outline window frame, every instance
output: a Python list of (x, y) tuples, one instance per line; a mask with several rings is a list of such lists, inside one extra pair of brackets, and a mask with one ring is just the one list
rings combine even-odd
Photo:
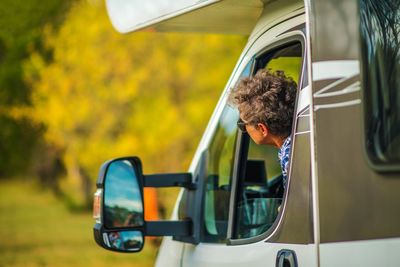
[[(242, 167), (247, 159), (249, 136), (245, 137), (246, 133), (239, 133), (237, 139), (235, 159), (232, 180), (231, 196), (229, 210), (229, 219), (228, 223), (227, 240), (227, 245), (243, 245), (258, 242), (263, 240), (268, 241), (273, 235), (281, 223), (285, 210), (286, 200), (288, 196), (288, 190), (286, 189), (283, 196), (281, 210), (272, 226), (266, 231), (258, 235), (252, 237), (239, 239), (233, 239), (236, 225), (236, 205), (239, 199), (238, 194), (240, 190), (239, 182), (240, 183), (239, 178), (244, 175), (245, 169)], [(302, 61), (299, 79), (298, 84), (299, 84), (296, 96), (295, 108), (294, 109), (295, 115), (293, 119), (292, 134), (293, 134), (296, 128), (296, 120), (297, 108), (300, 92), (307, 84), (307, 77), (303, 77), (307, 69), (306, 39), (305, 34), (302, 30), (298, 30), (289, 32), (290, 36), (281, 39), (263, 48), (254, 54), (251, 72), (252, 77), (258, 69), (256, 69), (257, 60), (264, 55), (272, 52), (277, 49), (286, 47), (294, 43), (300, 43), (302, 51)], [(288, 178), (288, 186), (290, 182), (291, 167), (289, 167)], [(292, 163), (292, 152), (291, 150), (290, 161)], [(294, 142), (290, 145), (294, 148)]]

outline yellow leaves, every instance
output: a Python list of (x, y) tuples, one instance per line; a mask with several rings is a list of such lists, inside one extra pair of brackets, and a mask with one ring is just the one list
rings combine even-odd
[(277, 59), (272, 59), (268, 64), (267, 68), (271, 69), (272, 71), (285, 70), (285, 74), (287, 77), (291, 77), (296, 83), (298, 83), (300, 75), (299, 69), (300, 70), (301, 68), (302, 58), (298, 57), (281, 57)]
[(173, 171), (182, 171), (188, 167), (192, 155), (221, 91), (225, 84), (244, 44), (244, 38), (232, 36), (167, 34), (142, 32), (126, 35), (118, 35), (111, 27), (102, 5), (79, 1), (68, 14), (65, 22), (58, 31), (47, 29), (44, 35), (46, 45), (53, 49), (54, 58), (49, 64), (37, 54), (33, 53), (25, 67), (27, 78), (33, 86), (33, 99), (35, 120), (47, 126), (46, 136), (48, 141), (62, 148), (65, 153), (64, 159), (67, 166), (72, 166), (76, 162), (95, 178), (101, 163), (108, 159), (121, 156), (136, 155), (142, 157), (146, 172)]

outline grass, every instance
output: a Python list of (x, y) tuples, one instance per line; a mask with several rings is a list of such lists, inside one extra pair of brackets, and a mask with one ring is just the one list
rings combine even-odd
[(49, 192), (40, 189), (34, 183), (23, 181), (0, 181), (0, 267), (13, 266), (55, 266), (59, 267), (68, 266), (94, 266), (98, 267), (105, 266), (116, 266), (120, 267), (127, 266), (133, 267), (138, 266), (153, 266), (156, 255), (157, 248), (147, 241), (144, 249), (141, 253), (133, 254), (117, 253), (101, 249), (94, 241), (92, 232), (93, 220), (90, 213), (72, 213)]

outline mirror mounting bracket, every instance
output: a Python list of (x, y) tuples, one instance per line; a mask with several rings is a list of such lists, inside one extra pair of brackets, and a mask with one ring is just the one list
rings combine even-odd
[(193, 224), (191, 220), (182, 220), (180, 221), (146, 221), (146, 234), (150, 236), (172, 236), (176, 237), (183, 236), (191, 236), (193, 231)]
[(192, 174), (190, 173), (171, 173), (169, 174), (163, 174), (143, 175), (144, 188), (145, 187), (182, 187), (186, 188), (190, 190), (196, 190), (197, 184), (192, 182)]

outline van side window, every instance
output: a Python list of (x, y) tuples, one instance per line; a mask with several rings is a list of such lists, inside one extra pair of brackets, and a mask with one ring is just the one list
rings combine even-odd
[[(234, 159), (236, 151), (237, 125), (237, 121), (239, 117), (239, 113), (237, 109), (227, 104), (224, 108), (218, 123), (217, 128), (207, 151), (207, 170), (205, 191), (204, 200), (204, 225), (202, 239), (203, 242), (223, 243), (226, 241), (227, 233), (229, 205), (231, 189)], [(247, 65), (241, 74), (241, 78), (250, 75), (252, 64), (252, 59)]]
[[(242, 153), (247, 154), (247, 160), (241, 165), (245, 166), (244, 176), (239, 178), (238, 192), (236, 196), (237, 200), (235, 215), (235, 224), (233, 234), (233, 239), (241, 239), (255, 237), (267, 231), (274, 223), (279, 213), (284, 191), (283, 187), (281, 171), (278, 156), (278, 149), (272, 146), (256, 145), (246, 133), (244, 137), (250, 139), (248, 147), (242, 147)], [(256, 61), (256, 68), (254, 72), (262, 68), (271, 69), (272, 71), (283, 70), (287, 76), (292, 77), (299, 85), (302, 63), (302, 47), (300, 42), (296, 42), (263, 54)]]
[(365, 133), (367, 153), (372, 163), (377, 167), (385, 169), (389, 166), (396, 164), (398, 170), (400, 161), (400, 2), (388, 0), (360, 0), (361, 43), (363, 84)]
[(236, 128), (236, 123), (239, 117), (237, 110), (227, 105), (224, 110), (219, 122), (213, 139), (208, 151), (208, 161), (204, 202), (204, 232), (203, 241), (208, 242), (224, 242), (226, 237), (228, 218), (229, 204), (231, 188), (232, 175), (237, 133)]

